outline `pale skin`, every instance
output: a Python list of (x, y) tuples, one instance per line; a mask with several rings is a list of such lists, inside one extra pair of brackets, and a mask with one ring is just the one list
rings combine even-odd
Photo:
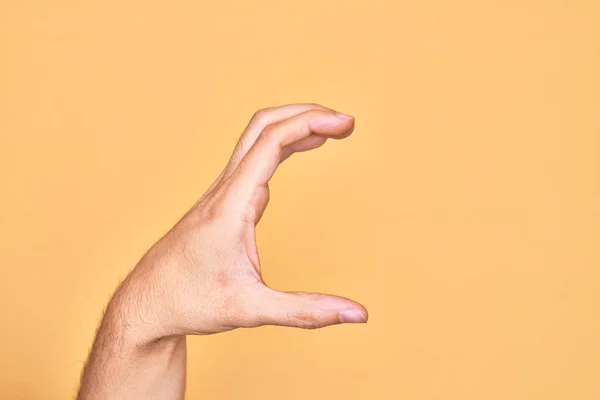
[(314, 329), (342, 323), (365, 323), (368, 317), (365, 306), (346, 298), (318, 293), (282, 292), (268, 287), (263, 280), (255, 238), (255, 229), (269, 201), (268, 183), (278, 166), (293, 153), (315, 149), (330, 139), (341, 139), (350, 135), (354, 128), (354, 118), (316, 104), (293, 104), (261, 110), (255, 114), (240, 138), (226, 167), (206, 192), (171, 230), (148, 251), (118, 288), (108, 305), (83, 372), (78, 400), (107, 399), (144, 399), (179, 400), (184, 398), (186, 367), (186, 335), (203, 335), (266, 325), (274, 325)]

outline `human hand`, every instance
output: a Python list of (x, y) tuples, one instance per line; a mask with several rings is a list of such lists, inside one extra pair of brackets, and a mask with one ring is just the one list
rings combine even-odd
[(339, 139), (349, 136), (355, 126), (353, 118), (315, 104), (296, 104), (262, 110), (255, 114), (240, 139), (227, 166), (208, 190), (173, 228), (148, 251), (116, 291), (107, 308), (82, 375), (78, 400), (105, 399), (183, 399), (185, 391), (186, 335), (212, 334), (242, 327), (249, 328), (267, 324), (307, 328), (318, 328), (339, 323), (367, 322), (367, 312), (363, 306), (349, 299), (331, 295), (275, 291), (263, 282), (255, 238), (255, 229), (269, 201), (269, 181), (279, 164), (295, 152), (311, 150), (324, 144), (328, 138)]
[(164, 236), (143, 258), (123, 285), (121, 302), (129, 302), (129, 330), (131, 334), (148, 342), (163, 337), (186, 334), (207, 334), (225, 331), (240, 327), (254, 327), (267, 324), (308, 328), (317, 328), (344, 322), (367, 322), (367, 312), (363, 306), (346, 298), (328, 295), (297, 292), (282, 292), (271, 289), (263, 282), (255, 238), (255, 229), (269, 201), (269, 181), (279, 164), (294, 153), (314, 149), (324, 144), (328, 138), (339, 139), (349, 136), (355, 127), (353, 118), (318, 105), (308, 104), (296, 104), (262, 110), (255, 114), (240, 139), (227, 166), (210, 188), (173, 229)]

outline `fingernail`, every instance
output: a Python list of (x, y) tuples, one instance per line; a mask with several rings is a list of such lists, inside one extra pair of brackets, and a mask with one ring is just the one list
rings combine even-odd
[(350, 115), (345, 114), (337, 112), (335, 113), (336, 117), (343, 119), (353, 119), (354, 117)]
[(363, 323), (367, 321), (366, 315), (360, 310), (356, 309), (349, 309), (351, 310), (346, 310), (342, 311), (339, 313), (340, 321), (343, 323)]

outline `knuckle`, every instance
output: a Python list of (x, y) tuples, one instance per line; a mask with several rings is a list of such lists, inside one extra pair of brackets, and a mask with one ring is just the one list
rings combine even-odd
[(255, 112), (253, 116), (252, 117), (251, 122), (254, 124), (263, 125), (267, 125), (269, 122), (270, 114), (272, 109), (270, 108), (264, 108)]
[(324, 117), (332, 115), (334, 112), (330, 110), (320, 109), (315, 109), (307, 112), (307, 117), (308, 115), (309, 119), (320, 117)]
[(204, 202), (204, 204), (200, 204), (197, 208), (196, 213), (198, 217), (203, 221), (201, 222), (208, 223), (213, 221), (221, 214), (220, 206), (219, 202), (215, 201), (213, 198), (208, 201)]
[(331, 110), (326, 107), (320, 104), (310, 102), (312, 103), (306, 103), (306, 108), (308, 109), (304, 112), (322, 111), (326, 111)]
[(196, 219), (203, 223), (208, 224), (222, 220), (228, 213), (228, 206), (227, 202), (231, 189), (231, 182), (230, 178), (226, 178), (205, 197), (195, 205), (195, 211)]
[(298, 322), (298, 326), (304, 329), (315, 329), (319, 327), (317, 319), (313, 312), (300, 312), (296, 317)]
[(272, 142), (279, 143), (280, 139), (280, 137), (279, 130), (280, 132), (279, 124), (272, 124), (263, 129), (262, 133), (261, 134), (261, 141), (266, 142)]

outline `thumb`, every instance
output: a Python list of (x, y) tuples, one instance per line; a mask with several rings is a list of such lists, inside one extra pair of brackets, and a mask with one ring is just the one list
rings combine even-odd
[(281, 292), (265, 287), (259, 308), (259, 320), (262, 325), (274, 325), (296, 327), (307, 329), (314, 329), (341, 323), (367, 323), (368, 315), (366, 308), (360, 304), (349, 299), (337, 296), (316, 293), (294, 292)]

